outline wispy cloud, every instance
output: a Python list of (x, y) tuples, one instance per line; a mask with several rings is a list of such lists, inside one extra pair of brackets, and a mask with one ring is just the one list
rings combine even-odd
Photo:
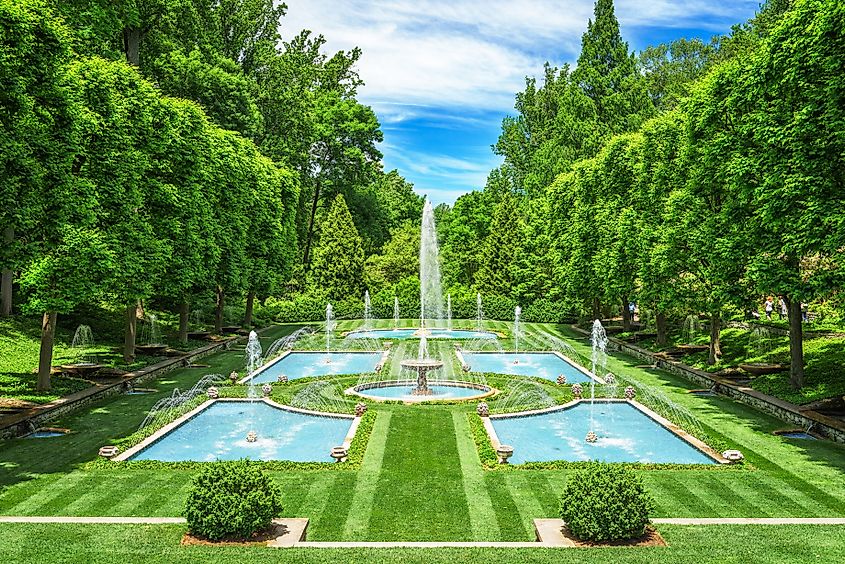
[[(594, 0), (463, 0), (286, 0), (288, 12), (282, 23), (282, 37), (289, 37), (305, 28), (326, 36), (328, 51), (360, 47), (364, 51), (357, 70), (366, 84), (360, 91), (360, 98), (375, 109), (389, 138), (396, 132), (402, 132), (410, 124), (426, 121), (426, 127), (469, 132), (475, 127), (489, 131), (491, 121), (496, 127), (504, 114), (512, 112), (514, 93), (523, 89), (526, 76), (539, 76), (546, 61), (556, 66), (575, 62), (588, 19), (593, 15)], [(616, 0), (616, 12), (624, 35), (636, 49), (649, 45), (650, 30), (661, 29), (660, 37), (689, 35), (690, 30), (704, 36), (727, 31), (731, 25), (745, 20), (758, 8), (760, 0)], [(473, 149), (468, 155), (455, 146), (450, 155), (427, 143), (417, 144), (406, 135), (394, 144), (406, 156), (401, 167), (428, 167), (430, 176), (411, 177), (417, 184), (434, 183), (439, 170), (460, 174), (471, 172), (437, 163), (438, 155), (466, 162), (471, 157), (485, 166), (497, 161), (489, 152), (490, 138), (483, 143), (486, 152), (483, 158)], [(386, 162), (400, 163), (399, 152), (385, 147)], [(485, 177), (487, 170), (472, 176), (473, 186)], [(432, 119), (446, 113), (448, 119)]]

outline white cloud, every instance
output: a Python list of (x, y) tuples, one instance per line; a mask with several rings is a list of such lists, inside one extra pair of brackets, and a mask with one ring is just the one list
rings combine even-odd
[[(366, 84), (361, 93), (363, 99), (374, 106), (386, 124), (417, 115), (420, 106), (455, 107), (507, 111), (513, 106), (513, 93), (522, 89), (525, 75), (538, 75), (546, 59), (557, 65), (576, 60), (580, 39), (593, 10), (593, 0), (535, 0), (523, 2), (504, 1), (389, 0), (385, 1), (287, 0), (288, 13), (283, 22), (282, 33), (287, 37), (305, 28), (325, 35), (330, 50), (349, 49), (357, 45), (364, 51), (358, 69)], [(741, 22), (758, 4), (758, 0), (716, 1), (708, 0), (616, 0), (616, 12), (623, 28), (656, 27), (725, 30), (728, 22)], [(405, 112), (397, 112), (395, 104), (405, 104)]]
[[(435, 202), (452, 201), (466, 190), (482, 187), (490, 170), (502, 161), (488, 150), (478, 131), (490, 131), (490, 124), (513, 111), (514, 94), (524, 89), (524, 77), (540, 75), (546, 60), (556, 66), (576, 61), (582, 35), (593, 12), (594, 0), (531, 0), (527, 1), (487, 0), (285, 0), (289, 8), (280, 32), (286, 39), (306, 28), (325, 36), (329, 52), (360, 47), (363, 53), (357, 69), (366, 84), (359, 92), (359, 100), (374, 107), (388, 139), (381, 147), (390, 168), (399, 167), (402, 174), (415, 183), (416, 192), (429, 194)], [(616, 12), (624, 37), (649, 36), (649, 28), (690, 29), (721, 32), (751, 16), (761, 0), (616, 0)], [(449, 138), (461, 140), (445, 150), (428, 140), (414, 138), (408, 132), (419, 130), (421, 121), (428, 132), (448, 130)]]

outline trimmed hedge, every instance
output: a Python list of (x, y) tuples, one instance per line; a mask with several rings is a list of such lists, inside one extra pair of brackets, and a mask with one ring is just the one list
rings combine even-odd
[(212, 540), (227, 538), (248, 539), (256, 533), (269, 527), (272, 520), (282, 512), (280, 489), (262, 470), (259, 464), (245, 460), (220, 462), (209, 464), (195, 479), (186, 502), (185, 515), (190, 533)]
[[(311, 294), (302, 294), (289, 299), (268, 298), (264, 304), (256, 304), (256, 311), (263, 317), (271, 318), (278, 322), (315, 322), (324, 321), (327, 298)], [(552, 323), (573, 322), (577, 320), (577, 316), (557, 302), (546, 299), (539, 299), (532, 303), (523, 305), (522, 320), (528, 322), (541, 322)], [(508, 297), (492, 295), (482, 295), (482, 306), (484, 319), (509, 321), (513, 320), (515, 307), (520, 304)], [(452, 295), (452, 319), (475, 319), (477, 315), (476, 293), (464, 289)], [(332, 302), (335, 319), (354, 319), (363, 317), (363, 297)], [(393, 294), (388, 291), (383, 291), (371, 297), (372, 314), (376, 319), (393, 319), (394, 307)], [(399, 296), (401, 318), (417, 318), (419, 310), (419, 296)]]
[(654, 499), (645, 489), (639, 476), (623, 466), (598, 462), (594, 462), (572, 475), (567, 482), (561, 500), (560, 514), (571, 532), (581, 540), (601, 542), (638, 538), (643, 536), (649, 523), (649, 514), (654, 506)]

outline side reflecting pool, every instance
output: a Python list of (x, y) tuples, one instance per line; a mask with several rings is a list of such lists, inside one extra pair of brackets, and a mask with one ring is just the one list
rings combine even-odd
[[(347, 338), (352, 339), (361, 338), (384, 339), (390, 340), (391, 339), (401, 340), (408, 339), (416, 339), (420, 337), (419, 329), (411, 328), (403, 329), (390, 329), (353, 331), (347, 334)], [(497, 334), (488, 331), (437, 329), (428, 329), (426, 337), (430, 339), (479, 339), (484, 338), (497, 339)]]
[[(674, 463), (693, 464), (716, 464), (715, 460), (666, 428), (628, 402), (596, 402), (592, 410), (592, 425), (591, 420), (591, 406), (587, 400), (570, 407), (534, 415), (511, 417), (491, 417), (490, 421), (500, 442), (515, 447), (511, 463), (537, 462), (557, 460), (578, 461), (597, 460), (609, 462)], [(590, 429), (599, 436), (595, 443), (587, 443), (585, 438)]]
[(554, 353), (485, 353), (463, 351), (462, 353), (465, 363), (469, 364), (471, 372), (484, 372), (537, 377), (556, 382), (558, 375), (564, 375), (569, 383), (580, 383), (589, 382), (591, 378), (586, 371), (580, 369)]
[[(248, 458), (253, 460), (332, 461), (329, 455), (332, 447), (342, 444), (353, 421), (352, 417), (340, 417), (320, 416), (290, 411), (273, 406), (262, 401), (215, 401), (139, 451), (129, 456), (128, 460), (196, 461), (234, 460)], [(257, 432), (257, 441), (247, 442), (247, 434), (251, 431)]]
[(381, 352), (292, 352), (275, 362), (258, 371), (253, 378), (256, 383), (274, 382), (278, 380), (278, 376), (284, 374), (290, 380), (308, 377), (331, 375), (366, 373), (374, 372), (376, 367), (382, 356)]

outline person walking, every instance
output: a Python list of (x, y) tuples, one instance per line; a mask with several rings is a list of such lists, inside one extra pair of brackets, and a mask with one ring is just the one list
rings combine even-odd
[(788, 315), (788, 309), (785, 301), (783, 297), (780, 297), (779, 300), (779, 315), (781, 320), (786, 319)]
[(771, 320), (772, 313), (774, 305), (773, 306), (773, 301), (771, 297), (767, 297), (764, 307), (767, 320)]

